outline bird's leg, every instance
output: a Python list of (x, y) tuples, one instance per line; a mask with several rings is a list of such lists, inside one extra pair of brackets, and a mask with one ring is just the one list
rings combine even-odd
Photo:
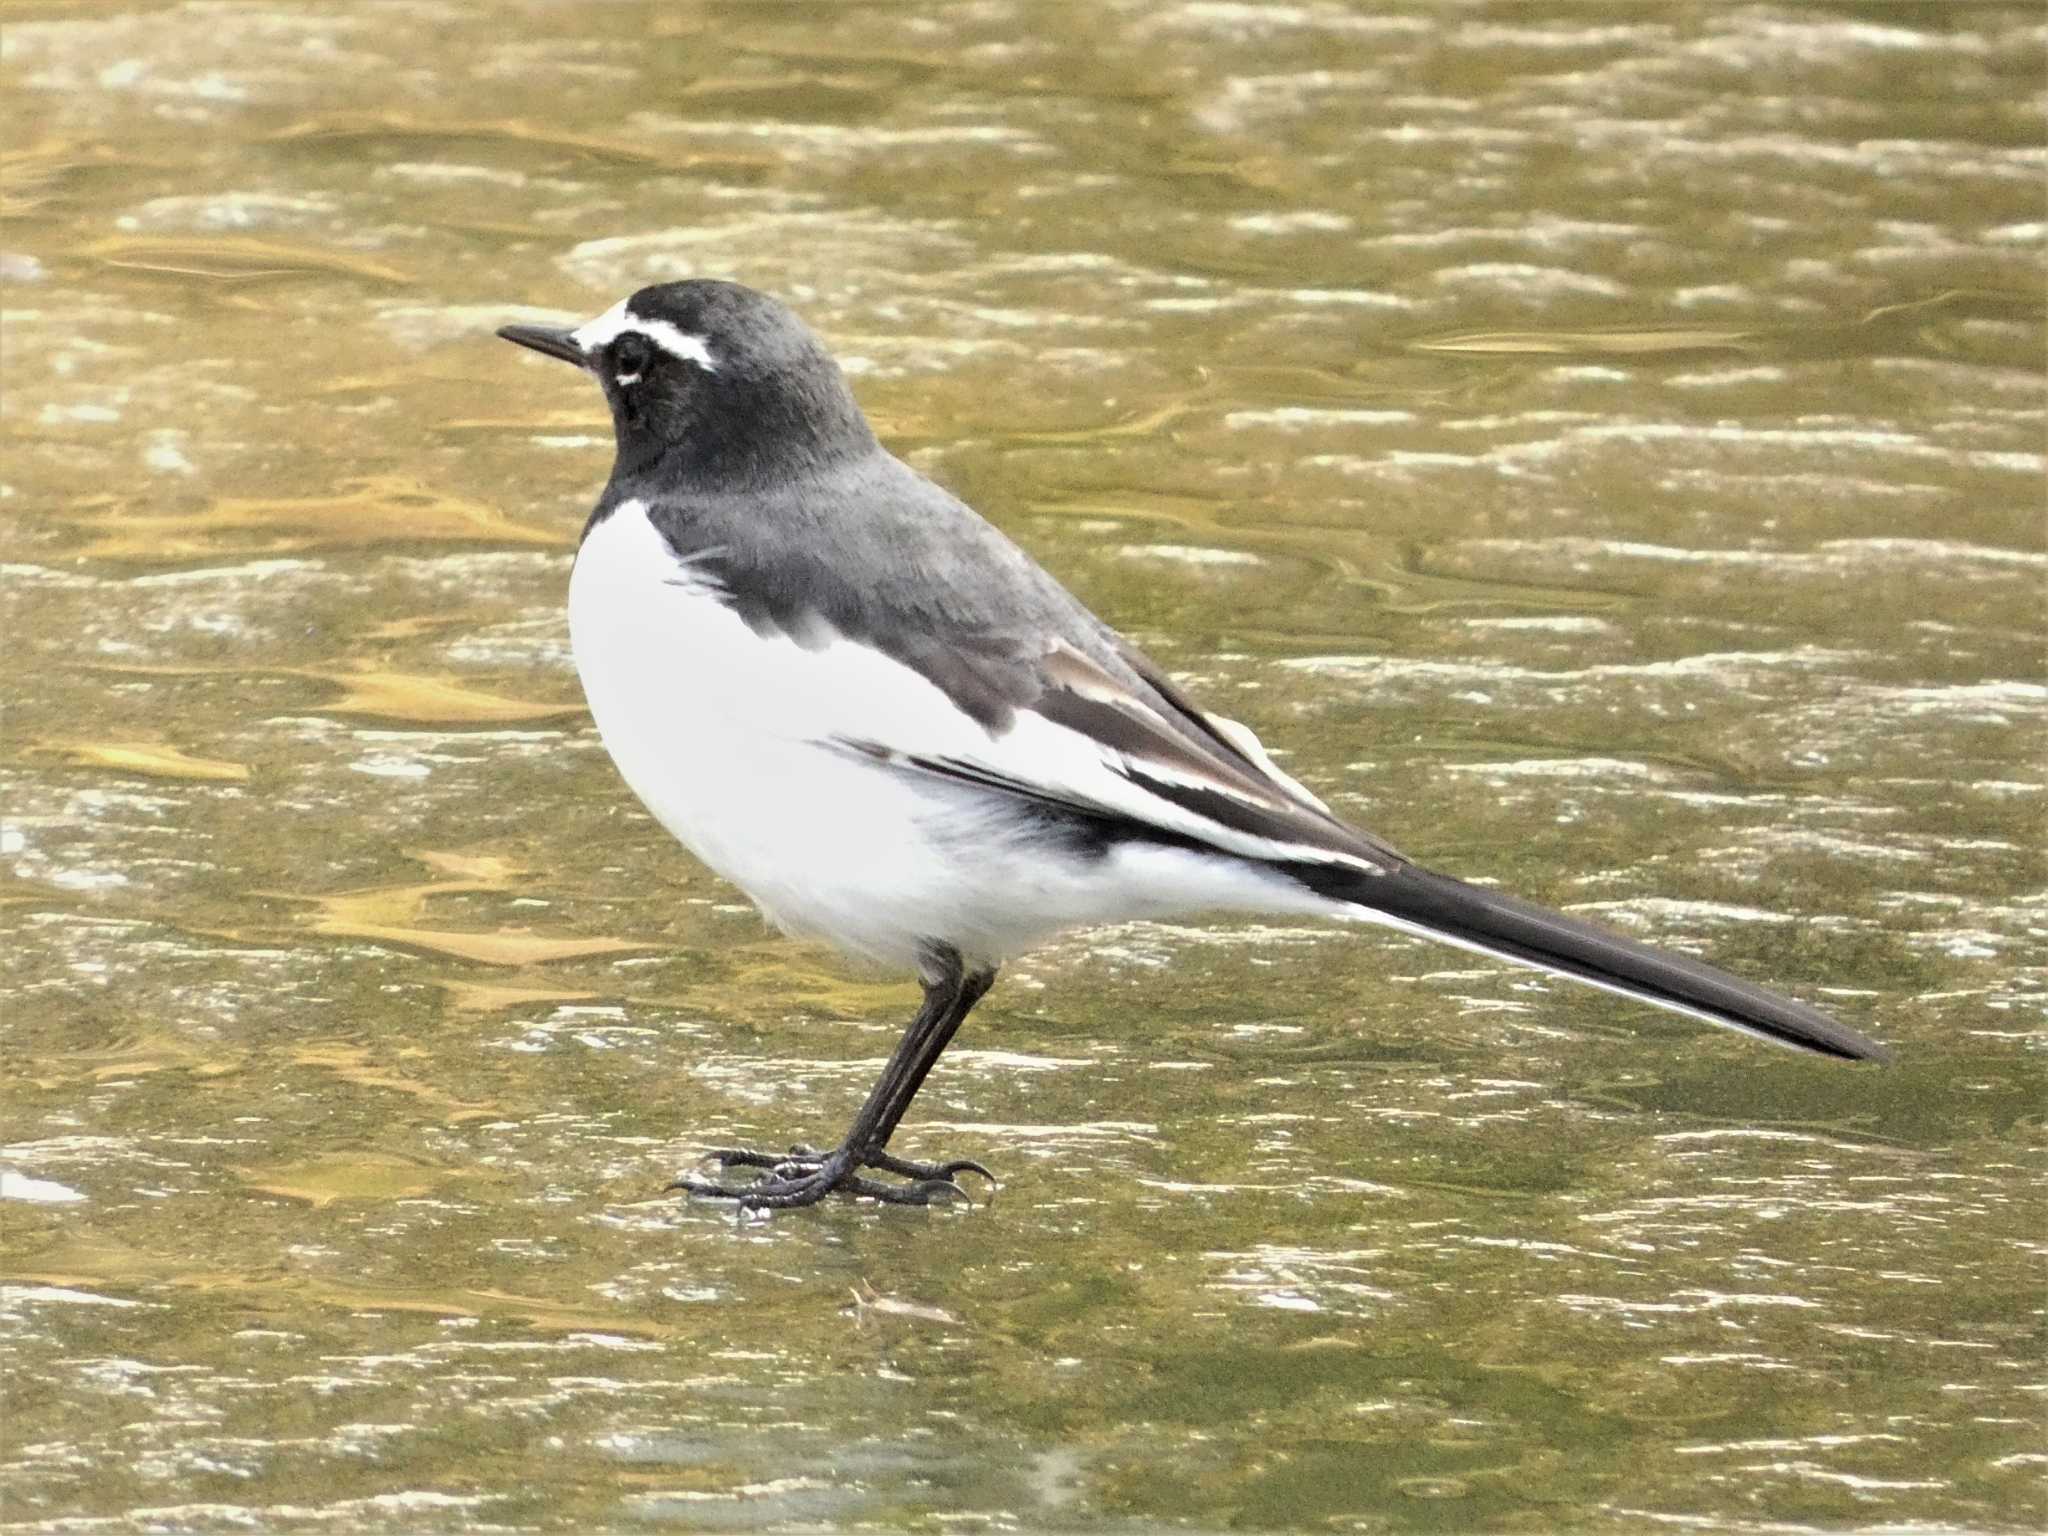
[(966, 1158), (939, 1163), (920, 1163), (897, 1157), (886, 1150), (887, 1144), (933, 1065), (971, 1011), (993, 985), (997, 972), (991, 967), (965, 975), (949, 1021), (945, 1023), (919, 1068), (903, 1080), (878, 1124), (862, 1165), (916, 1180), (950, 1180), (959, 1172), (972, 1172), (995, 1185), (995, 1175), (981, 1163)]
[[(768, 1176), (748, 1185), (728, 1185), (684, 1176), (668, 1187), (706, 1196), (732, 1199), (749, 1208), (779, 1208), (812, 1204), (835, 1189), (892, 1203), (928, 1204), (933, 1198), (960, 1192), (951, 1174), (970, 1170), (992, 1178), (979, 1164), (964, 1160), (941, 1164), (916, 1163), (888, 1154), (885, 1144), (933, 1065), (969, 1011), (993, 983), (993, 969), (966, 975), (959, 954), (949, 946), (935, 946), (928, 952), (922, 1006), (862, 1106), (841, 1145), (826, 1153), (801, 1145), (781, 1154), (721, 1148), (706, 1154), (723, 1167), (754, 1167), (766, 1170)], [(862, 1167), (895, 1174), (912, 1182), (889, 1185), (860, 1175)]]

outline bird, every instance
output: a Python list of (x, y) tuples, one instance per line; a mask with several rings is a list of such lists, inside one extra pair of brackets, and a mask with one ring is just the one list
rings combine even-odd
[(782, 300), (732, 281), (695, 278), (646, 286), (576, 327), (505, 324), (499, 337), (585, 371), (601, 388), (614, 424), (615, 462), (581, 533), (566, 602), (573, 658), (598, 734), (626, 784), (664, 828), (779, 928), (918, 977), (922, 1002), (842, 1139), (832, 1147), (714, 1148), (668, 1189), (757, 1210), (803, 1207), (834, 1193), (917, 1206), (965, 1194), (962, 1177), (995, 1178), (978, 1160), (915, 1161), (888, 1146), (933, 1065), (1008, 961), (1063, 932), (1107, 923), (1230, 911), (1367, 921), (1564, 977), (1828, 1058), (1883, 1059), (1883, 1047), (1811, 1006), (1698, 961), (1428, 868), (1342, 817), (1276, 763), (1249, 729), (1208, 711), (999, 529), (878, 442), (838, 364), (808, 325)]

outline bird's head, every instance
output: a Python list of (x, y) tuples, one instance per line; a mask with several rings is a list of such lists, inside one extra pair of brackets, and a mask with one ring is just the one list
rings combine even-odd
[(737, 487), (796, 474), (871, 450), (875, 441), (835, 362), (805, 324), (782, 302), (736, 283), (695, 279), (643, 288), (596, 318), (571, 329), (509, 324), (498, 331), (500, 337), (581, 367), (600, 382), (612, 414), (618, 451), (617, 473), (661, 472), (706, 489)]

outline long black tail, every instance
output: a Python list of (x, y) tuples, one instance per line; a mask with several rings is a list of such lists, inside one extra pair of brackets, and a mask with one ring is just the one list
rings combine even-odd
[(1412, 865), (1372, 876), (1328, 865), (1292, 865), (1289, 871), (1318, 893), (1362, 910), (1357, 915), (1505, 960), (1568, 977), (1792, 1047), (1842, 1059), (1888, 1059), (1884, 1048), (1809, 1006), (1685, 956), (1656, 949), (1563, 914)]

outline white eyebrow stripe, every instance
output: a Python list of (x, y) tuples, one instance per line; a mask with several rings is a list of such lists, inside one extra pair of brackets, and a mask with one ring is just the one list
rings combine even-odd
[(697, 365), (708, 371), (717, 371), (716, 361), (703, 337), (684, 332), (670, 322), (644, 318), (630, 312), (624, 299), (571, 333), (585, 354), (596, 352), (629, 330), (635, 332), (671, 356)]
[(572, 331), (571, 336), (586, 354), (599, 349), (614, 339), (627, 324), (627, 300), (620, 300), (604, 313)]

